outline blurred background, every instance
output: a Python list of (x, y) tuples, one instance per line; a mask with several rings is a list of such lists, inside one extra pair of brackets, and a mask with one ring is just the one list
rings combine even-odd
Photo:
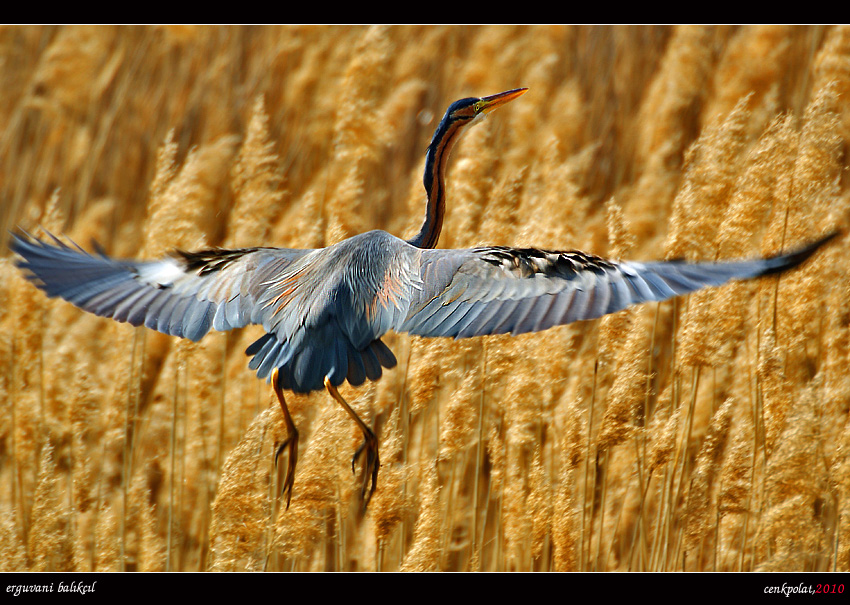
[[(458, 341), (389, 337), (400, 364), (376, 384), (341, 391), (379, 435), (382, 465), (376, 496), (364, 514), (349, 461), (361, 438), (355, 426), (326, 394), (287, 397), (302, 439), (292, 506), (285, 511), (272, 455), (285, 433), (273, 391), (249, 370), (243, 349), (262, 333), (256, 326), (191, 343), (85, 314), (27, 284), (8, 252), (0, 254), (0, 531), (2, 570), (622, 570), (849, 570), (848, 353), (850, 347), (846, 239), (841, 236), (800, 271), (531, 335)], [(0, 229), (63, 234), (90, 251), (94, 240), (113, 257), (156, 258), (175, 248), (265, 246), (320, 247), (373, 228), (410, 238), (422, 221), (424, 151), (450, 102), (524, 86), (530, 91), (469, 132), (449, 159), (447, 216), (439, 248), (492, 244), (586, 251), (615, 257), (716, 259), (777, 253), (847, 224), (850, 29), (843, 26), (109, 26), (0, 26)]]

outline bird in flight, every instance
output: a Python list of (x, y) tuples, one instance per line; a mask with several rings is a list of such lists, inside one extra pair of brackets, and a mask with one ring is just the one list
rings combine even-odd
[(450, 104), (427, 149), (424, 179), (428, 202), (422, 228), (408, 241), (377, 229), (316, 250), (257, 247), (228, 250), (177, 251), (157, 261), (115, 260), (99, 250), (93, 255), (52, 235), (47, 242), (21, 232), (12, 235), (11, 249), (19, 255), (18, 266), (50, 297), (60, 297), (88, 312), (196, 341), (210, 330), (224, 331), (252, 324), (262, 325), (266, 333), (246, 349), (251, 370), (270, 381), (283, 411), (288, 437), (278, 448), (275, 459), (286, 449), (289, 462), (282, 490), (289, 507), (297, 462), (298, 434), (284, 399), (284, 390), (302, 393), (326, 389), (357, 423), (365, 439), (352, 458), (352, 470), (363, 456), (362, 497), (365, 507), (375, 490), (380, 465), (377, 438), (336, 389), (346, 380), (353, 386), (380, 379), (383, 369), (394, 368), (397, 359), (381, 339), (389, 330), (422, 336), (463, 338), (496, 334), (534, 332), (580, 320), (594, 319), (646, 301), (659, 301), (737, 279), (748, 279), (783, 271), (801, 263), (831, 236), (784, 255), (740, 261), (692, 263), (681, 261), (643, 262), (608, 260), (582, 252), (487, 246), (469, 249), (436, 249), (445, 213), (445, 169), (448, 155), (462, 133), (493, 110), (526, 93), (522, 88), (480, 98), (465, 98)]

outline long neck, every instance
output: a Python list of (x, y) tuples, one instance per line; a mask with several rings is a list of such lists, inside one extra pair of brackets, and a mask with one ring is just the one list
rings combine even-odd
[(427, 151), (425, 168), (423, 180), (428, 199), (425, 217), (424, 221), (417, 235), (408, 241), (411, 245), (421, 248), (435, 248), (438, 242), (442, 227), (445, 211), (445, 181), (444, 176), (447, 159), (463, 128), (468, 123), (455, 121), (450, 123), (444, 120), (437, 129)]

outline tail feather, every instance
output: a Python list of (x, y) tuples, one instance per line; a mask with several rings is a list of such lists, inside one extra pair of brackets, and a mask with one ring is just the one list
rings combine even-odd
[(372, 341), (364, 350), (358, 350), (348, 340), (328, 328), (305, 338), (297, 352), (292, 351), (289, 343), (279, 341), (274, 333), (266, 333), (246, 349), (246, 354), (252, 357), (248, 367), (257, 371), (258, 377), (267, 378), (276, 366), (279, 370), (279, 381), (282, 388), (304, 393), (324, 389), (324, 377), (328, 377), (335, 386), (346, 380), (354, 386), (359, 386), (367, 379), (375, 381), (381, 377), (383, 369), (394, 368), (398, 361), (388, 347), (380, 340)]

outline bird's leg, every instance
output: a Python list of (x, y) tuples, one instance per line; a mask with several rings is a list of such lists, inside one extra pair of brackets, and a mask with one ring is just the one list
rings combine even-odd
[(283, 413), (288, 435), (286, 439), (281, 443), (276, 452), (274, 459), (276, 465), (279, 456), (285, 448), (288, 449), (288, 463), (286, 475), (283, 486), (282, 494), (286, 496), (286, 508), (289, 508), (294, 481), (294, 477), (298, 454), (298, 444), (299, 434), (294, 424), (278, 382), (278, 370), (276, 367), (272, 373), (271, 380), (274, 391), (277, 396)]
[(330, 381), (326, 376), (323, 383), (330, 394), (347, 412), (356, 423), (363, 433), (364, 441), (354, 454), (352, 461), (352, 471), (355, 472), (355, 465), (360, 456), (365, 452), (363, 483), (361, 491), (361, 497), (364, 501), (364, 508), (367, 506), (376, 488), (377, 478), (380, 462), (378, 452), (378, 440), (373, 432), (359, 417), (353, 409), (340, 394), (334, 385)]

